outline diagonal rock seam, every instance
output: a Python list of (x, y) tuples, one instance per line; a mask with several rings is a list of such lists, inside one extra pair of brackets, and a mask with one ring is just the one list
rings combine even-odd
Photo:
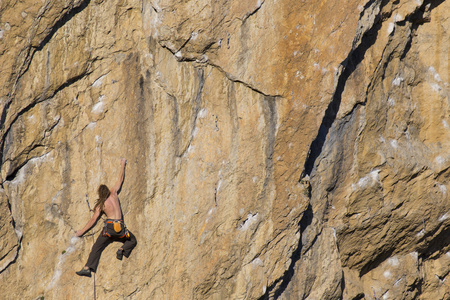
[[(301, 257), (304, 252), (300, 239), (297, 247), (292, 254), (291, 258), (291, 262), (288, 268), (284, 273), (283, 276), (275, 280), (271, 285), (267, 287), (266, 291), (263, 295), (258, 298), (258, 300), (266, 300), (271, 298), (278, 299), (285, 290), (289, 284), (295, 272), (295, 264)], [(307, 209), (304, 213), (298, 225), (301, 235), (307, 227), (312, 223), (313, 213), (311, 204), (309, 204)], [(314, 244), (315, 239), (312, 244)]]
[[(0, 142), (0, 156), (3, 160), (5, 141), (11, 127), (17, 120), (20, 116), (32, 109), (36, 105), (50, 99), (60, 91), (81, 79), (91, 72), (85, 71), (80, 74), (71, 78), (70, 78), (49, 95), (42, 99), (42, 95), (37, 98), (24, 108), (18, 112), (16, 116), (13, 117), (9, 125), (5, 126), (5, 122), (7, 113), (15, 95), (16, 84), (15, 84), (12, 92), (4, 108), (0, 117), (0, 122), (1, 130), (3, 131)], [(85, 9), (91, 1), (89, 0), (85, 0), (75, 7), (66, 12), (54, 25), (49, 33), (33, 51), (30, 51), (33, 47), (29, 44), (27, 57), (20, 69), (23, 70), (18, 75), (15, 82), (17, 83), (20, 77), (27, 71), (36, 51), (41, 51), (50, 41), (56, 32), (76, 15)], [(93, 62), (92, 60), (87, 69), (88, 70)]]
[[(341, 63), (334, 95), (326, 111), (316, 139), (312, 142), (307, 159), (306, 158), (304, 168), (299, 182), (307, 176), (310, 176), (317, 158), (319, 157), (325, 142), (328, 132), (335, 120), (340, 107), (341, 99), (347, 80), (359, 64), (363, 59), (366, 52), (374, 43), (379, 30), (381, 27), (381, 8), (389, 2), (385, 0), (383, 3), (380, 1), (374, 1), (370, 3), (371, 5), (366, 5), (366, 9), (372, 8), (372, 4), (379, 8), (379, 12), (375, 18), (372, 24), (365, 32), (360, 35), (356, 35), (353, 45), (357, 45), (350, 52), (345, 60)], [(290, 265), (281, 278), (276, 279), (267, 289), (265, 293), (258, 300), (269, 299), (272, 295), (275, 299), (280, 297), (291, 281), (295, 270), (295, 265), (301, 257), (302, 251), (302, 244), (300, 239), (296, 250), (293, 252)], [(312, 222), (313, 214), (311, 203), (309, 204), (308, 209), (304, 212), (301, 220), (299, 223), (299, 230), (301, 234)], [(362, 11), (361, 19), (365, 13)], [(310, 246), (314, 244), (316, 237)]]
[[(389, 2), (385, 0), (381, 1), (368, 2), (364, 10), (370, 9), (372, 4), (379, 7), (379, 11), (370, 28), (361, 34), (360, 43), (357, 42), (358, 36), (356, 36), (353, 45), (358, 45), (352, 49), (346, 59), (341, 63), (335, 92), (331, 101), (326, 111), (316, 138), (312, 143), (299, 181), (308, 176), (313, 172), (317, 158), (320, 156), (329, 131), (337, 116), (346, 82), (362, 61), (366, 52), (375, 42), (382, 23), (381, 9)], [(280, 297), (289, 284), (295, 272), (295, 265), (305, 251), (302, 248), (301, 239), (298, 246), (294, 252), (291, 259), (291, 264), (282, 277), (274, 281), (271, 286), (267, 288), (266, 292), (258, 299), (261, 300), (272, 298), (276, 299)], [(439, 0), (437, 3), (432, 1), (425, 2), (403, 21), (403, 23), (410, 22), (412, 27), (411, 31), (416, 30), (419, 25), (425, 22), (423, 17), (426, 12), (429, 12), (445, 0)], [(308, 209), (304, 213), (299, 225), (301, 234), (305, 229), (310, 224), (313, 218), (313, 214), (310, 203)], [(407, 46), (411, 44), (412, 34), (408, 36)], [(318, 233), (310, 246), (312, 246), (320, 233)], [(410, 48), (406, 46), (404, 56)], [(354, 106), (364, 105), (364, 103), (358, 103)], [(350, 114), (356, 109), (354, 108), (347, 114)], [(440, 235), (445, 235), (445, 229)], [(359, 295), (363, 298), (365, 295)], [(362, 11), (361, 17), (364, 15)], [(370, 83), (368, 89), (371, 87)]]
[(266, 93), (260, 90), (248, 83), (242, 80), (236, 78), (231, 74), (227, 72), (222, 68), (220, 66), (208, 61), (207, 64), (215, 68), (219, 71), (229, 80), (235, 83), (239, 83), (243, 85), (253, 91), (266, 97), (283, 98), (283, 96), (278, 94), (272, 94)]
[[(11, 204), (8, 197), (4, 196), (6, 197), (8, 209), (10, 213), (11, 219), (11, 224), (13, 227), (16, 233), (17, 239), (17, 246), (16, 246), (9, 252), (2, 257), (0, 257), (0, 261), (4, 259), (11, 251), (16, 251), (15, 255), (14, 256), (11, 260), (4, 263), (3, 266), (0, 266), (0, 274), (5, 270), (12, 264), (15, 263), (18, 257), (19, 253), (21, 247), (22, 235), (18, 233), (16, 229), (16, 225), (13, 217), (12, 216)], [(0, 184), (1, 188), (4, 189), (3, 184)]]
[(310, 176), (316, 161), (322, 151), (327, 135), (337, 116), (339, 109), (346, 82), (359, 64), (364, 58), (366, 52), (375, 42), (378, 32), (380, 29), (382, 24), (381, 19), (381, 8), (389, 2), (384, 0), (384, 2), (378, 1), (373, 2), (375, 6), (379, 7), (379, 11), (373, 22), (372, 26), (361, 35), (361, 37), (357, 34), (356, 39), (360, 39), (360, 42), (354, 40), (353, 44), (357, 46), (351, 50), (347, 57), (341, 64), (337, 76), (337, 80), (335, 92), (329, 105), (325, 112), (324, 116), (317, 135), (311, 144), (308, 154), (306, 161), (305, 159), (304, 169), (301, 175), (300, 180), (306, 176)]
[[(25, 161), (15, 168), (14, 169), (5, 179), (2, 183), (6, 182), (10, 182), (14, 180), (16, 177), (19, 171), (32, 159), (41, 157), (43, 155), (47, 154), (53, 150), (52, 148), (49, 149), (51, 150), (41, 155), (28, 158)], [(40, 143), (36, 143), (38, 144), (33, 145), (27, 149), (28, 150), (21, 153), (22, 154), (27, 154), (27, 155), (33, 151), (39, 148), (47, 148), (46, 146)]]
[[(47, 97), (43, 99), (38, 99), (33, 101), (27, 106), (17, 113), (16, 115), (10, 123), (10, 124), (6, 129), (0, 141), (0, 156), (3, 160), (3, 156), (5, 151), (6, 143), (6, 139), (8, 134), (11, 129), (13, 124), (23, 115), (32, 109), (37, 105), (44, 102), (52, 99), (52, 97), (62, 90), (68, 87), (81, 79), (90, 72), (85, 72), (72, 78), (68, 80), (63, 84), (59, 87)], [(7, 177), (11, 177), (11, 173), (17, 173), (18, 169), (8, 172)], [(47, 132), (51, 131), (57, 124), (53, 124), (52, 128), (47, 128), (46, 131)], [(2, 164), (5, 162), (2, 160)]]
[[(4, 130), (4, 121), (5, 121), (7, 112), (14, 98), (18, 82), (23, 74), (27, 71), (30, 65), (36, 51), (41, 51), (48, 43), (57, 31), (69, 21), (76, 15), (82, 11), (87, 7), (91, 0), (84, 0), (79, 3), (78, 6), (75, 6), (70, 9), (57, 21), (56, 21), (48, 35), (43, 39), (37, 47), (33, 47), (30, 40), (27, 46), (20, 51), (18, 59), (24, 53), (25, 57), (19, 68), (18, 67), (19, 71), (14, 81), (13, 87), (11, 92), (8, 97), (7, 102), (1, 114), (0, 118), (0, 122), (1, 130)], [(43, 7), (40, 13), (36, 19), (34, 23), (38, 23), (44, 12), (49, 2), (47, 2)]]
[(265, 1), (263, 0), (257, 2), (257, 7), (252, 11), (246, 13), (242, 19), (242, 23), (245, 23), (247, 19), (256, 14), (261, 8)]
[(73, 18), (73, 17), (81, 12), (89, 5), (91, 0), (83, 0), (77, 5), (79, 6), (74, 6), (65, 13), (54, 25), (49, 33), (41, 42), (36, 48), (36, 51), (41, 51), (50, 41), (57, 31)]
[[(191, 39), (189, 38), (183, 45), (180, 49), (175, 52), (167, 46), (160, 43), (157, 44), (168, 51), (176, 58), (178, 62), (197, 62), (197, 63), (211, 66), (215, 68), (225, 76), (229, 80), (233, 82), (242, 84), (246, 87), (257, 93), (267, 97), (283, 98), (283, 96), (279, 94), (272, 94), (266, 93), (262, 91), (251, 85), (251, 84), (237, 78), (231, 74), (227, 72), (220, 66), (208, 60), (202, 62), (198, 61), (194, 58), (184, 57), (177, 56), (177, 54), (187, 43)], [(202, 53), (205, 54), (207, 50), (211, 48), (214, 43), (209, 43), (202, 51)]]
[[(32, 50), (31, 42), (28, 46), (26, 50), (21, 50), (26, 52), (26, 56), (20, 68), (14, 83), (12, 92), (9, 95), (7, 102), (4, 107), (0, 117), (0, 123), (2, 134), (0, 144), (0, 157), (3, 159), (4, 150), (6, 137), (10, 130), (12, 125), (16, 122), (19, 117), (40, 103), (50, 99), (60, 91), (81, 79), (90, 72), (84, 72), (68, 80), (60, 86), (50, 95), (44, 99), (36, 100), (18, 112), (5, 130), (5, 122), (7, 113), (13, 101), (17, 84), (21, 77), (28, 69), (36, 51), (40, 51), (51, 39), (58, 30), (77, 14), (85, 9), (91, 1), (89, 0), (85, 0), (78, 5), (67, 11), (55, 24), (50, 32), (42, 41), (39, 46)], [(13, 259), (5, 264), (0, 273), (7, 269), (12, 264), (17, 260), (21, 247), (22, 236), (17, 234), (18, 242), (18, 247), (15, 249), (16, 253)], [(36, 157), (26, 160), (22, 165), (11, 172), (7, 177), (8, 181), (13, 180), (21, 168), (26, 165), (27, 162)], [(17, 232), (14, 219), (12, 216), (11, 205), (8, 198), (8, 208), (11, 216), (13, 229), (14, 228)], [(59, 123), (59, 119), (51, 128), (46, 130), (46, 132), (50, 131)], [(30, 151), (40, 146), (42, 145), (35, 145)], [(0, 185), (4, 190), (3, 179)], [(43, 155), (49, 154), (48, 152)]]

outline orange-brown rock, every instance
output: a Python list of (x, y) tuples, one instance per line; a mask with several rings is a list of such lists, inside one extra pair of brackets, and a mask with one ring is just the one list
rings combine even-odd
[[(0, 141), (2, 161), (0, 171), (0, 273), (5, 299), (190, 299), (441, 299), (449, 298), (450, 204), (448, 197), (450, 174), (449, 79), (449, 1), (305, 1), (283, 0), (215, 1), (121, 0), (11, 1), (0, 2)], [(126, 223), (139, 242), (129, 259), (115, 260), (116, 246), (105, 249), (95, 279), (77, 277), (74, 272), (83, 267), (102, 222), (83, 238), (74, 238), (74, 231), (81, 228), (90, 217), (99, 183), (113, 184), (118, 177), (120, 157), (128, 158), (125, 180), (120, 197)]]

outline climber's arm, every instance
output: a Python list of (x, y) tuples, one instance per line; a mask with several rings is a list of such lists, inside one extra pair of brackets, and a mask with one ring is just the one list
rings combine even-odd
[(101, 211), (100, 207), (97, 207), (94, 212), (93, 216), (91, 218), (84, 227), (83, 229), (76, 231), (76, 236), (80, 237), (81, 236), (94, 226), (100, 217), (101, 213)]
[(118, 193), (123, 183), (125, 171), (126, 162), (127, 162), (125, 158), (122, 158), (121, 161), (121, 170), (119, 176), (119, 177), (116, 183), (111, 190), (112, 193)]

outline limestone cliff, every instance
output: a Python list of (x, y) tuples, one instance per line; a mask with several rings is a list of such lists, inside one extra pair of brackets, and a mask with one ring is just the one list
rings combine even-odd
[[(412, 0), (389, 1), (381, 0), (312, 1), (284, 0), (183, 0), (63, 0), (23, 1), (5, 0), (0, 2), (0, 183), (0, 275), (3, 299), (450, 299), (450, 239), (450, 1)], [(74, 231), (84, 226), (91, 214), (99, 183), (113, 184), (118, 177), (120, 156), (128, 159), (125, 181), (119, 196), (127, 225), (139, 241), (130, 258), (119, 262), (115, 257), (116, 246), (105, 249), (95, 279), (80, 278), (73, 272), (83, 267), (102, 222), (83, 238), (74, 238)]]

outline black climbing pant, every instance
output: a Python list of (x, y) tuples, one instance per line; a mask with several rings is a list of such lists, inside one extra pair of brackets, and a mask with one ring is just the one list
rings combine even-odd
[(104, 236), (101, 232), (93, 246), (87, 262), (86, 266), (90, 268), (91, 271), (96, 272), (99, 263), (100, 257), (104, 249), (110, 244), (115, 241), (122, 242), (123, 255), (128, 258), (137, 243), (135, 236), (129, 231), (129, 237), (121, 237), (123, 238), (114, 237), (113, 236), (118, 234), (114, 232), (114, 227), (112, 223), (105, 223), (107, 231), (112, 237)]

